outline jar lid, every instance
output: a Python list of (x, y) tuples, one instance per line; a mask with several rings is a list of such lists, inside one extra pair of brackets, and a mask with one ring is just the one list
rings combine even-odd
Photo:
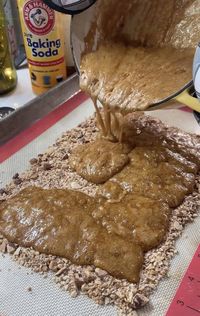
[(49, 7), (55, 10), (66, 14), (73, 15), (80, 13), (85, 10), (87, 9), (97, 1), (95, 0), (43, 0)]

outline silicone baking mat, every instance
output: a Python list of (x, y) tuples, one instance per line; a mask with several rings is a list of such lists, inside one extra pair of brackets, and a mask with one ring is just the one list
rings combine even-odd
[[(68, 293), (58, 288), (54, 282), (49, 278), (45, 279), (40, 275), (35, 273), (32, 275), (30, 270), (19, 266), (11, 260), (9, 256), (0, 254), (0, 316), (106, 316), (113, 316), (117, 313), (114, 307), (110, 306), (102, 307), (96, 305), (93, 301), (82, 295), (74, 299), (70, 297)], [(28, 168), (29, 160), (34, 157), (39, 153), (44, 152), (63, 132), (76, 126), (94, 113), (92, 102), (86, 98), (84, 94), (80, 93), (42, 119), (0, 148), (0, 188), (11, 181), (12, 177), (16, 172), (20, 173)], [(182, 236), (177, 242), (178, 255), (176, 255), (172, 261), (169, 273), (170, 277), (161, 281), (158, 288), (152, 296), (150, 304), (137, 313), (142, 316), (161, 316), (165, 314), (185, 272), (197, 248), (200, 241), (200, 218), (197, 218), (194, 223), (187, 226)], [(159, 118), (169, 125), (178, 127), (190, 132), (200, 134), (200, 127), (191, 112), (170, 109), (151, 112), (147, 113)], [(32, 292), (27, 291), (28, 286), (32, 288)]]

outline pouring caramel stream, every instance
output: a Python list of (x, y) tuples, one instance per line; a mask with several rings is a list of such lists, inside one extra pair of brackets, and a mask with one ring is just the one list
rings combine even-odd
[(192, 67), (195, 48), (198, 42), (199, 32), (199, 22), (194, 8), (199, 9), (199, 3), (194, 0), (169, 0), (165, 1), (155, 0), (127, 0), (126, 4), (117, 2), (116, 0), (99, 0), (97, 4), (92, 22), (87, 35), (84, 40), (85, 44), (85, 50), (82, 55), (80, 69), (80, 85), (82, 89), (88, 93), (91, 97), (96, 98), (102, 103), (106, 114), (105, 125), (107, 130), (109, 129), (108, 122), (108, 112), (105, 108), (109, 106), (109, 111), (116, 110), (124, 114), (135, 111), (142, 111), (155, 104), (165, 99), (174, 95), (182, 89), (192, 80)]

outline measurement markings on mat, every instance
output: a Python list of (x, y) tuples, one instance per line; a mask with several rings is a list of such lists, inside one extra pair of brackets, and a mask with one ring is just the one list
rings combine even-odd
[(200, 315), (200, 244), (184, 276), (178, 289), (166, 314), (166, 316), (191, 316)]

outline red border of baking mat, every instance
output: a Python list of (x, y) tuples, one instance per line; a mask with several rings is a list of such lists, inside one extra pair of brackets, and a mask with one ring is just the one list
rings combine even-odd
[(196, 316), (200, 315), (200, 245), (199, 245), (195, 254), (184, 276), (178, 289), (168, 310), (166, 316)]
[(179, 109), (185, 112), (192, 112), (194, 111), (190, 108), (186, 106), (182, 107), (179, 108)]
[(36, 138), (56, 123), (65, 116), (71, 112), (76, 108), (82, 103), (89, 98), (82, 92), (80, 92), (74, 96), (61, 105), (57, 108), (35, 123), (20, 133), (16, 136), (0, 147), (0, 163), (4, 162), (7, 159)]

